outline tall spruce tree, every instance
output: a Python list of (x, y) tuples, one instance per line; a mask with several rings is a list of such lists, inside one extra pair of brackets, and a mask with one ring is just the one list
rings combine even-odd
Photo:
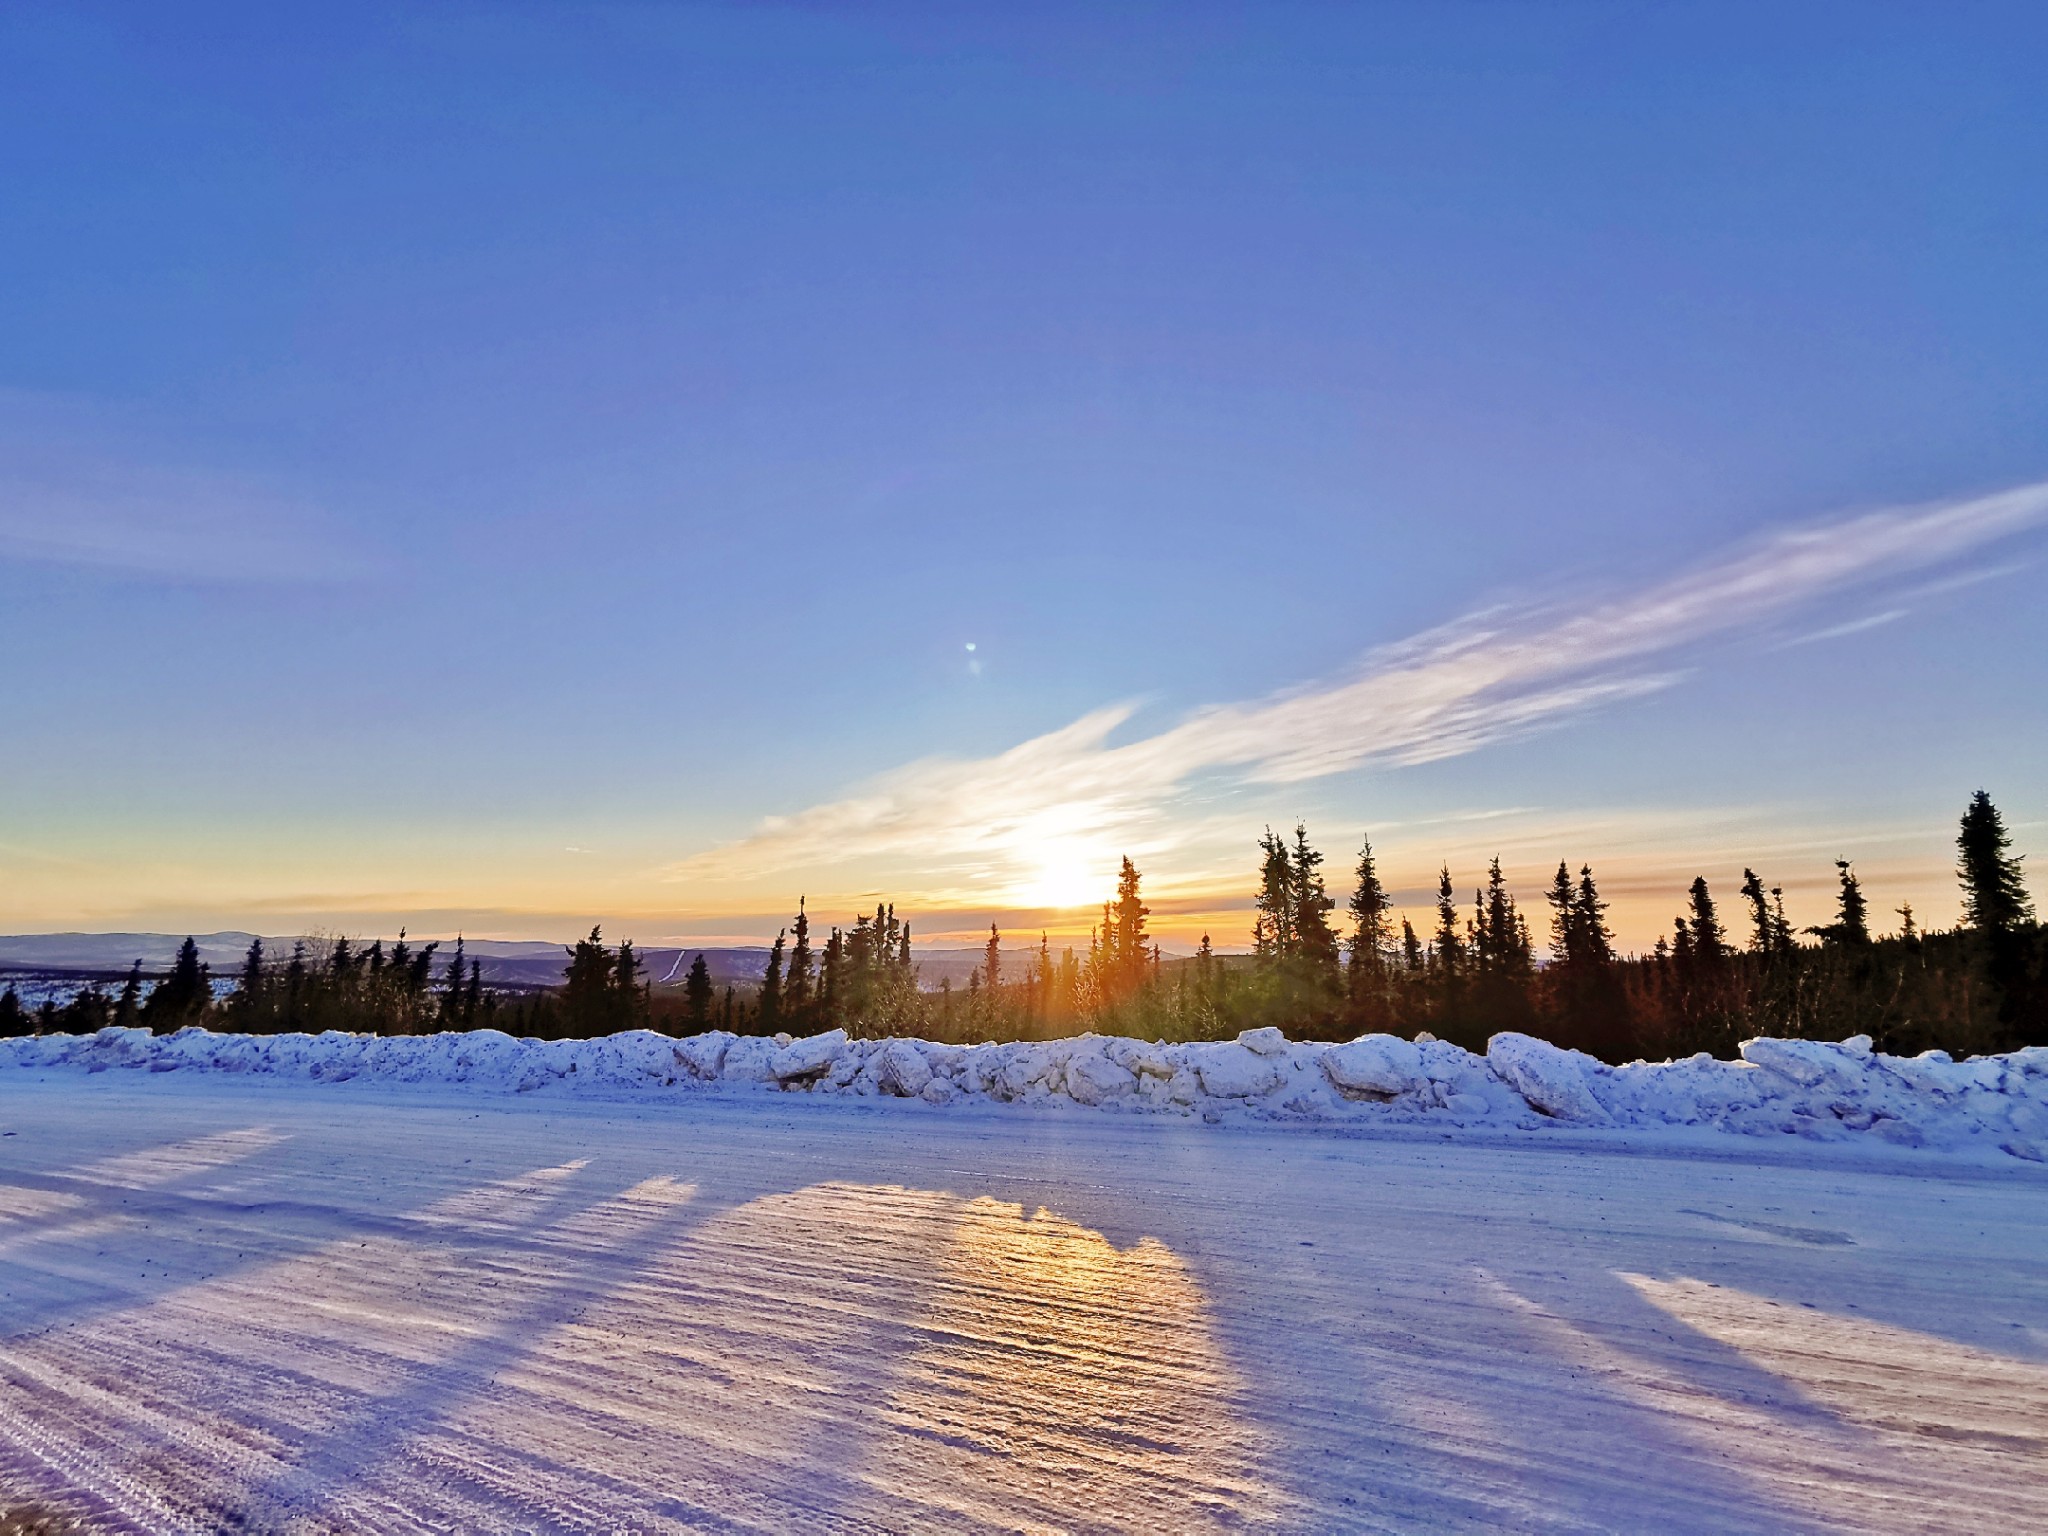
[(439, 1019), (443, 1030), (463, 1030), (471, 1027), (474, 1022), (466, 1007), (467, 962), (464, 936), (459, 933), (444, 978), (439, 1005)]
[(629, 938), (621, 943), (617, 958), (614, 985), (614, 1029), (619, 1030), (639, 1028), (646, 1024), (651, 1010), (647, 990), (641, 980), (642, 964), (632, 942)]
[(1259, 843), (1262, 855), (1259, 891), (1255, 899), (1254, 949), (1257, 960), (1267, 965), (1292, 958), (1298, 950), (1293, 926), (1294, 884), (1292, 865), (1286, 843), (1274, 834), (1269, 825)]
[(811, 1010), (813, 984), (813, 958), (809, 938), (809, 924), (807, 914), (807, 898), (800, 896), (799, 909), (793, 924), (793, 941), (782, 989), (781, 1012), (800, 1027)]
[(1462, 1004), (1464, 991), (1465, 949), (1460, 934), (1453, 886), (1447, 865), (1441, 868), (1436, 902), (1437, 925), (1432, 944), (1432, 959), (1439, 1017), (1447, 1020), (1455, 1016)]
[(1751, 910), (1752, 932), (1749, 946), (1752, 951), (1761, 954), (1771, 954), (1779, 948), (1776, 926), (1766, 894), (1759, 877), (1753, 869), (1745, 867), (1741, 893)]
[(1339, 945), (1328, 919), (1336, 904), (1327, 893), (1321, 870), (1324, 856), (1309, 845), (1304, 824), (1298, 822), (1290, 861), (1292, 922), (1298, 952), (1310, 982), (1332, 986), (1336, 979), (1339, 961)]
[(1837, 921), (1834, 926), (1836, 943), (1853, 946), (1868, 945), (1871, 941), (1868, 920), (1868, 906), (1849, 860), (1836, 860), (1840, 889)]
[(1958, 876), (1963, 892), (1964, 924), (1990, 934), (2009, 930), (2033, 919), (2033, 911), (2024, 886), (2020, 857), (2009, 854), (2011, 841), (2000, 813), (1982, 788), (1973, 795), (1961, 819), (1957, 845), (1959, 853)]
[(568, 951), (569, 962), (565, 969), (565, 983), (560, 1002), (564, 1026), (570, 1038), (591, 1038), (607, 1033), (613, 1014), (615, 962), (610, 949), (602, 943), (600, 927), (594, 926), (588, 937)]
[(1531, 1021), (1534, 1007), (1529, 993), (1534, 969), (1527, 929), (1506, 884), (1500, 860), (1497, 854), (1490, 862), (1486, 886), (1476, 894), (1474, 919), (1472, 924), (1474, 985), (1472, 996), (1473, 1023), (1490, 1033), (1503, 1029), (1519, 1029)]
[(764, 975), (758, 1003), (758, 1019), (764, 1033), (775, 1033), (782, 1029), (784, 959), (787, 930), (781, 930), (778, 934), (771, 948)]
[(238, 979), (236, 997), (240, 1027), (246, 1030), (259, 1030), (265, 1008), (267, 990), (263, 941), (259, 938), (253, 939), (246, 953), (242, 969)]
[(1582, 958), (1583, 947), (1576, 895), (1567, 862), (1561, 859), (1545, 899), (1552, 908), (1550, 957), (1553, 967), (1567, 970), (1576, 966)]
[(1392, 948), (1389, 927), (1389, 900), (1379, 877), (1368, 835), (1362, 839), (1355, 885), (1347, 907), (1353, 924), (1347, 960), (1347, 988), (1354, 1010), (1366, 1024), (1377, 1025), (1385, 1009), (1388, 952)]
[(1114, 994), (1120, 998), (1134, 995), (1143, 987), (1149, 946), (1146, 922), (1150, 910), (1140, 897), (1141, 876), (1132, 860), (1126, 856), (1121, 859), (1115, 903), (1106, 915), (1109, 968), (1114, 979)]
[(1695, 878), (1689, 889), (1690, 918), (1688, 923), (1691, 953), (1698, 962), (1709, 964), (1722, 960), (1727, 954), (1725, 933), (1718, 918), (1707, 880), (1702, 876)]
[(1611, 967), (1617, 959), (1613, 946), (1614, 935), (1606, 924), (1607, 903), (1599, 896), (1590, 865), (1582, 864), (1579, 880), (1576, 916), (1581, 941), (1588, 961), (1595, 966)]
[(707, 1033), (711, 1027), (712, 1007), (714, 990), (705, 954), (700, 950), (694, 958), (686, 975), (684, 991), (689, 1032), (695, 1034)]

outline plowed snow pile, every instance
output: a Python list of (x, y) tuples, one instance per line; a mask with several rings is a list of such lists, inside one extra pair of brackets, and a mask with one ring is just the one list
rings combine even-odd
[(536, 1041), (484, 1030), (413, 1038), (333, 1034), (260, 1037), (187, 1029), (165, 1037), (111, 1027), (92, 1035), (0, 1040), (0, 1068), (220, 1072), (303, 1080), (465, 1084), (520, 1092), (575, 1085), (685, 1092), (719, 1089), (913, 1098), (934, 1106), (974, 1101), (1232, 1118), (1439, 1124), (1509, 1128), (1694, 1126), (1750, 1135), (1788, 1134), (1829, 1141), (1869, 1138), (1900, 1146), (1996, 1152), (2041, 1163), (2048, 1153), (2048, 1046), (1957, 1062), (1938, 1050), (1907, 1059), (1875, 1053), (1867, 1035), (1837, 1043), (1761, 1038), (1743, 1043), (1741, 1061), (1696, 1058), (1614, 1067), (1522, 1034), (1496, 1034), (1483, 1057), (1444, 1042), (1372, 1034), (1344, 1044), (1290, 1042), (1277, 1028), (1249, 1030), (1231, 1042), (1164, 1044), (1092, 1035), (1049, 1041), (957, 1046), (911, 1039), (861, 1040), (837, 1030), (801, 1039), (710, 1033), (681, 1039), (641, 1030), (593, 1040)]

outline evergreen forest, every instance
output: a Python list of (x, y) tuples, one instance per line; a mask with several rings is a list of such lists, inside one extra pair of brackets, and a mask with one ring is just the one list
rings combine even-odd
[(1748, 868), (1733, 894), (1694, 878), (1667, 934), (1645, 956), (1618, 953), (1593, 868), (1561, 860), (1539, 906), (1527, 911), (1507, 888), (1498, 857), (1470, 888), (1442, 867), (1426, 932), (1395, 916), (1369, 840), (1360, 846), (1338, 899), (1305, 827), (1259, 838), (1250, 953), (1218, 954), (1205, 934), (1195, 955), (1168, 959), (1150, 934), (1140, 872), (1127, 857), (1085, 949), (1009, 941), (994, 926), (966, 987), (921, 985), (909, 924), (886, 902), (815, 941), (804, 904), (773, 944), (758, 983), (715, 985), (700, 951), (680, 985), (655, 987), (630, 941), (611, 947), (596, 929), (566, 952), (560, 986), (523, 992), (490, 987), (463, 945), (301, 940), (279, 955), (254, 942), (230, 986), (217, 985), (188, 937), (167, 974), (146, 977), (139, 961), (118, 987), (88, 984), (66, 1004), (26, 1009), (12, 987), (0, 992), (0, 1036), (142, 1025), (162, 1034), (190, 1026), (263, 1034), (334, 1029), (394, 1036), (486, 1028), (540, 1038), (588, 1038), (636, 1028), (802, 1035), (840, 1027), (857, 1036), (912, 1036), (961, 1043), (1102, 1031), (1165, 1040), (1228, 1038), (1244, 1028), (1275, 1024), (1296, 1038), (1348, 1038), (1366, 1032), (1433, 1035), (1480, 1051), (1494, 1032), (1521, 1030), (1614, 1062), (1707, 1053), (1728, 1057), (1752, 1035), (1835, 1040), (1863, 1032), (1894, 1054), (1941, 1048), (1959, 1056), (2048, 1043), (2048, 930), (2037, 920), (1999, 811), (1981, 790), (1962, 813), (1956, 839), (1963, 920), (1953, 930), (1925, 931), (1906, 905), (1881, 935), (1853, 865), (1838, 861), (1836, 914), (1828, 924), (1794, 930), (1781, 893)]

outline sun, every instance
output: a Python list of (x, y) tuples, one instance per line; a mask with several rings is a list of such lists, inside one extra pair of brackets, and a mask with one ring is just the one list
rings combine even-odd
[(1104, 897), (1106, 875), (1099, 856), (1080, 847), (1055, 841), (1035, 851), (1031, 857), (1032, 869), (1017, 885), (1014, 896), (1021, 904), (1037, 908), (1072, 909), (1094, 905)]

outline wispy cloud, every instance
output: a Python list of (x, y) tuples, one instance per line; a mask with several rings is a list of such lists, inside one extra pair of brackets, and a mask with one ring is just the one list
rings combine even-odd
[(75, 403), (0, 393), (0, 558), (68, 565), (174, 580), (248, 583), (323, 582), (354, 579), (370, 572), (372, 562), (338, 538), (322, 510), (251, 476), (189, 462), (187, 455), (167, 450), (122, 416)]
[(1895, 607), (1796, 636), (1784, 642), (1782, 649), (1849, 637), (1882, 627), (1907, 617), (1909, 610), (1902, 607)]
[(753, 835), (676, 864), (670, 878), (712, 884), (782, 871), (901, 860), (973, 894), (1043, 906), (1065, 902), (1081, 862), (1112, 846), (1139, 853), (1172, 845), (1186, 833), (1190, 798), (1202, 789), (1297, 783), (1373, 764), (1416, 764), (1453, 757), (1664, 689), (1684, 675), (1671, 658), (1687, 645), (1766, 629), (1829, 597), (1940, 564), (2048, 521), (2048, 481), (1980, 498), (1872, 512), (1781, 532), (1636, 594), (1589, 603), (1580, 610), (1494, 608), (1369, 654), (1351, 674), (1253, 701), (1206, 707), (1151, 735), (1114, 743), (1136, 706), (1111, 705), (990, 758), (922, 760), (893, 771), (844, 798), (766, 821)]

